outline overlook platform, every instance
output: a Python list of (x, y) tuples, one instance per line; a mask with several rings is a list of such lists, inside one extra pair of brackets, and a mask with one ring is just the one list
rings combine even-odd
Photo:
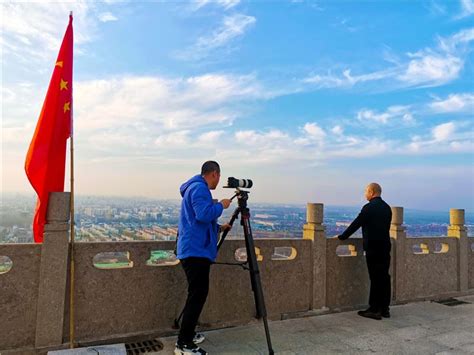
[[(474, 295), (455, 298), (468, 303), (453, 306), (449, 306), (429, 301), (391, 306), (392, 318), (379, 321), (363, 318), (357, 315), (355, 311), (304, 317), (280, 321), (271, 321), (270, 326), (273, 346), (276, 354), (381, 354), (474, 354)], [(267, 354), (266, 341), (262, 323), (255, 322), (248, 325), (203, 332), (207, 339), (201, 346), (214, 355)], [(148, 355), (163, 355), (173, 354), (176, 336), (157, 338), (165, 347), (159, 352), (147, 352)], [(35, 351), (13, 350), (0, 353), (4, 355), (36, 354)], [(73, 351), (89, 351), (83, 348)], [(94, 346), (96, 350), (101, 346)]]
[[(308, 203), (302, 239), (255, 239), (255, 246), (275, 351), (291, 353), (358, 353), (369, 352), (392, 353), (474, 353), (474, 238), (468, 236), (463, 209), (450, 209), (447, 236), (410, 238), (403, 223), (403, 207), (393, 207), (390, 233), (392, 246), (391, 263), (393, 319), (379, 321), (363, 319), (352, 312), (367, 306), (369, 282), (362, 240), (356, 238), (343, 241), (327, 236), (323, 222), (324, 204)], [(77, 348), (104, 344), (131, 343), (176, 334), (172, 326), (185, 301), (187, 285), (183, 271), (173, 253), (174, 241), (106, 242), (69, 243), (69, 193), (53, 193), (50, 199), (43, 244), (0, 244), (0, 354), (44, 354), (49, 351), (68, 349), (72, 337)], [(254, 322), (255, 308), (248, 271), (240, 267), (233, 267), (228, 264), (247, 260), (244, 240), (227, 240), (219, 251), (218, 262), (226, 264), (211, 267), (209, 295), (200, 320), (209, 340), (204, 348), (213, 353), (257, 353), (267, 350), (262, 324)], [(452, 297), (473, 302), (453, 307), (429, 302)], [(166, 338), (163, 354), (170, 353), (175, 338)], [(74, 280), (70, 276), (70, 261), (74, 255)]]
[[(453, 306), (448, 306), (429, 301), (392, 306), (392, 318), (379, 321), (359, 317), (356, 312), (347, 312), (270, 322), (270, 327), (275, 354), (335, 354), (339, 353), (354, 354), (474, 354), (474, 295), (456, 298), (470, 303)], [(206, 340), (201, 346), (212, 354), (228, 355), (235, 354), (267, 354), (265, 336), (262, 323), (256, 323), (251, 325), (205, 332)], [(177, 337), (160, 338), (164, 345), (164, 349), (154, 354), (172, 354)]]

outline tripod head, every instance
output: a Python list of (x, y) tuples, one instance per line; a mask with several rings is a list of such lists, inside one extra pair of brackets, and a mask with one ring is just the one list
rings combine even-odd
[(232, 200), (236, 197), (237, 197), (238, 203), (239, 208), (242, 209), (247, 207), (248, 195), (250, 193), (249, 191), (241, 190), (240, 188), (236, 188), (236, 190), (234, 196), (231, 197), (231, 201)]

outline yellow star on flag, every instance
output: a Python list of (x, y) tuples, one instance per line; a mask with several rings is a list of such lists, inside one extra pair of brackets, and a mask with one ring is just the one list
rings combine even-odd
[(60, 90), (66, 89), (67, 90), (68, 90), (68, 86), (67, 88), (68, 83), (69, 82), (65, 81), (61, 78), (60, 86)]
[(67, 102), (65, 103), (63, 109), (65, 114), (67, 111), (70, 111), (70, 102)]
[(62, 68), (63, 66), (63, 61), (58, 61), (58, 63), (57, 61), (55, 65)]

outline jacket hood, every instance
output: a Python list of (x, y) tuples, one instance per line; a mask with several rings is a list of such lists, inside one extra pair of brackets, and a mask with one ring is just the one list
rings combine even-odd
[(205, 184), (207, 187), (207, 184), (203, 177), (200, 175), (196, 175), (181, 185), (180, 189), (180, 193), (183, 198), (186, 191), (189, 187), (192, 184), (196, 182)]

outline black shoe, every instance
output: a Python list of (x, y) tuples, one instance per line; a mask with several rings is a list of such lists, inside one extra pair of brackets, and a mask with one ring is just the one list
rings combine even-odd
[(364, 317), (373, 319), (377, 320), (381, 320), (382, 318), (381, 312), (375, 311), (369, 308), (369, 309), (362, 311), (358, 311), (358, 315)]
[(390, 312), (390, 311), (391, 310), (387, 309), (381, 312), (381, 316), (384, 318), (389, 318), (391, 317)]
[(190, 345), (181, 345), (177, 342), (175, 347), (174, 354), (177, 355), (191, 355), (195, 354), (200, 355), (207, 355), (208, 353), (203, 349), (194, 344)]

